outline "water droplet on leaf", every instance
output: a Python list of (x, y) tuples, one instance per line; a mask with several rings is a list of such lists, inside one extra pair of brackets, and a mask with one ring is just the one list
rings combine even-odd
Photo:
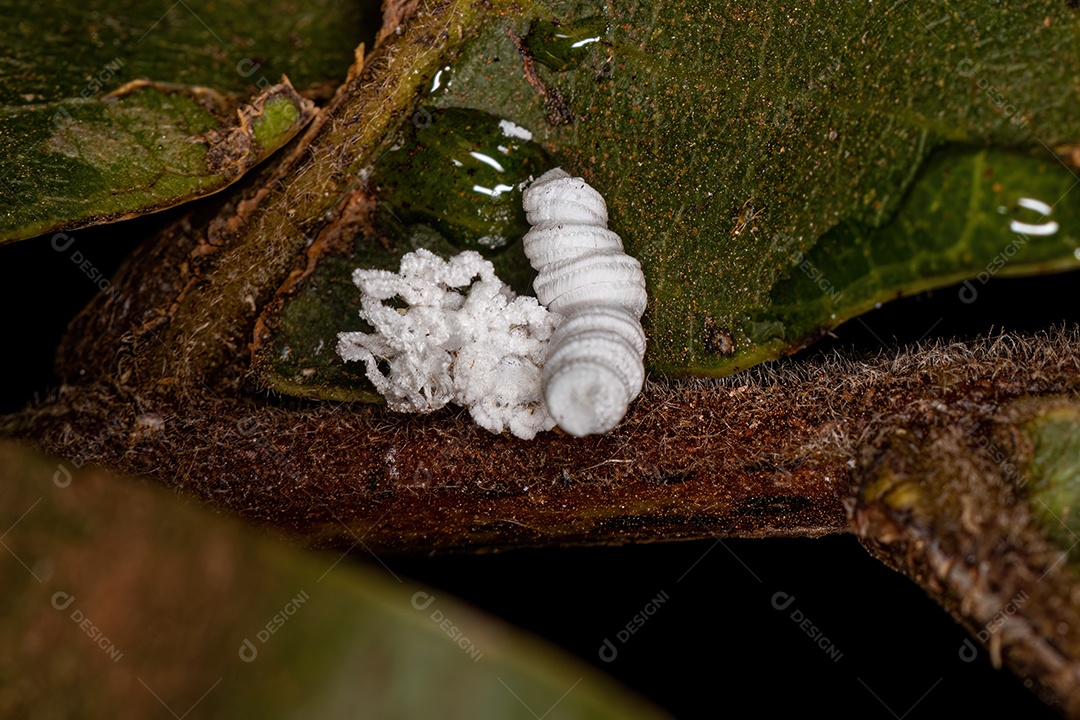
[(522, 236), (528, 227), (522, 207), (519, 185), (530, 177), (540, 175), (552, 165), (541, 145), (524, 138), (530, 133), (507, 120), (479, 111), (460, 108), (437, 109), (422, 108), (416, 113), (425, 120), (408, 126), (405, 138), (379, 160), (372, 175), (375, 191), (382, 208), (391, 219), (407, 225), (421, 223), (429, 225), (458, 247), (489, 251), (503, 248)]

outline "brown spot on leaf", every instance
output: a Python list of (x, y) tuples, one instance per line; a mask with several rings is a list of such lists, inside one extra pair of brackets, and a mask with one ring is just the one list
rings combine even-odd
[(546, 84), (540, 77), (536, 67), (534, 58), (528, 46), (527, 38), (516, 34), (513, 30), (508, 30), (509, 34), (522, 59), (525, 77), (530, 86), (544, 99), (548, 123), (556, 126), (574, 123), (574, 116), (567, 101), (557, 89)]
[(735, 344), (731, 332), (728, 328), (719, 326), (711, 316), (706, 315), (703, 322), (703, 333), (704, 345), (707, 352), (723, 356), (732, 356), (735, 352)]

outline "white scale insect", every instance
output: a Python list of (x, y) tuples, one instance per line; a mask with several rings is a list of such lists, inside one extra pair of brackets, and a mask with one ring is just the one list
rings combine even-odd
[[(524, 250), (538, 274), (534, 284), (537, 298), (518, 297), (496, 277), (491, 263), (475, 252), (464, 252), (446, 261), (423, 249), (403, 256), (400, 273), (359, 269), (352, 276), (362, 295), (361, 317), (374, 326), (376, 333), (339, 332), (337, 352), (346, 361), (364, 361), (368, 377), (395, 411), (429, 412), (452, 402), (468, 407), (476, 423), (494, 432), (508, 431), (527, 440), (557, 423), (568, 434), (579, 436), (609, 432), (624, 416), (643, 386), (645, 338), (640, 321), (647, 301), (644, 277), (639, 262), (624, 252), (620, 237), (607, 228), (607, 206), (601, 195), (584, 181), (556, 168), (539, 177), (524, 190), (524, 206), (531, 228), (524, 237)], [(409, 307), (400, 310), (385, 302), (400, 296)], [(385, 375), (380, 360), (390, 368)]]
[(625, 253), (619, 236), (607, 228), (608, 214), (604, 198), (583, 180), (556, 168), (539, 177), (525, 190), (523, 204), (531, 228), (524, 238), (524, 251), (538, 274), (533, 286), (539, 302), (565, 318), (552, 335), (543, 369), (544, 396), (549, 412), (562, 430), (576, 436), (606, 433), (626, 415), (629, 403), (639, 395), (645, 377), (643, 361), (646, 340), (640, 321), (647, 302), (645, 282), (639, 261)]

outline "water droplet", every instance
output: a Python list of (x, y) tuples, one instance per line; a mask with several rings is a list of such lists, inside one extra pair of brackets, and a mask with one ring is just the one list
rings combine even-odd
[(1057, 221), (1041, 222), (1054, 212), (1052, 206), (1040, 200), (1027, 197), (1022, 197), (1017, 200), (1018, 207), (1034, 211), (1040, 215), (1038, 223), (1029, 223), (1014, 219), (1010, 221), (1010, 230), (1014, 233), (1033, 236), (1047, 236), (1055, 234), (1059, 228)]
[(389, 221), (407, 224), (425, 224), (435, 229), (454, 245), (491, 252), (505, 247), (526, 233), (528, 226), (521, 204), (520, 183), (549, 169), (552, 164), (540, 145), (524, 138), (532, 136), (526, 129), (481, 111), (459, 108), (438, 109), (427, 107), (417, 111), (427, 122), (408, 124), (406, 136), (379, 160), (372, 175), (375, 193)]
[(1021, 207), (1033, 210), (1040, 213), (1044, 216), (1049, 216), (1052, 212), (1052, 207), (1044, 202), (1034, 198), (1022, 197), (1017, 201), (1017, 205)]
[(575, 23), (539, 22), (535, 24), (530, 34), (528, 44), (535, 60), (555, 71), (560, 72), (576, 68), (581, 62), (599, 44), (603, 42), (608, 26), (605, 18), (597, 16), (583, 19)]
[(436, 72), (436, 75), (434, 76), (432, 86), (429, 92), (434, 93), (441, 89), (449, 89), (452, 81), (451, 66), (447, 65)]
[(499, 126), (505, 136), (519, 139), (529, 141), (533, 139), (532, 133), (526, 129), (508, 120), (499, 120)]
[(1010, 223), (1010, 230), (1014, 233), (1033, 236), (1046, 236), (1055, 234), (1060, 227), (1056, 221), (1040, 224), (1035, 224), (1023, 223), (1013, 219)]

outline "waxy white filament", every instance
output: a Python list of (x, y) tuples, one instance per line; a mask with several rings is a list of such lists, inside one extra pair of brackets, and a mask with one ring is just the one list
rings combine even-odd
[(541, 370), (546, 345), (558, 318), (531, 297), (518, 297), (496, 276), (493, 264), (474, 251), (467, 251), (446, 260), (423, 248), (403, 256), (399, 273), (372, 269), (357, 269), (352, 278), (362, 293), (360, 315), (376, 332), (339, 332), (337, 352), (346, 361), (363, 361), (367, 376), (393, 410), (408, 412), (431, 412), (451, 402), (468, 408), (475, 422), (494, 433), (508, 431), (526, 440), (555, 426), (542, 401)]
[(551, 337), (543, 369), (544, 396), (548, 411), (563, 430), (576, 436), (609, 432), (625, 415), (630, 402), (637, 397), (643, 384), (645, 338), (640, 322), (647, 300), (644, 277), (639, 262), (625, 253), (619, 236), (607, 228), (607, 206), (602, 196), (584, 181), (556, 168), (539, 177), (524, 192), (524, 208), (531, 228), (524, 238), (524, 251), (538, 274), (534, 286), (539, 302), (566, 318)]

